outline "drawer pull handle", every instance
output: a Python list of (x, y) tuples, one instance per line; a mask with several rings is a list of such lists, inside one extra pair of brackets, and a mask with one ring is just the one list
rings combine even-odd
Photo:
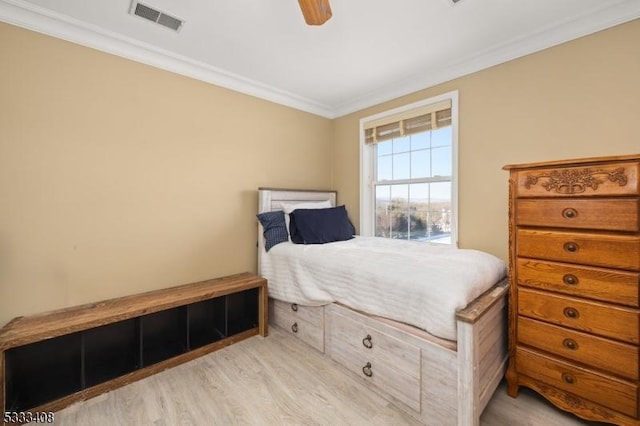
[(291, 307), (292, 311), (297, 312), (298, 310), (298, 305), (296, 303), (292, 303), (294, 304), (291, 304)]
[(293, 333), (297, 333), (298, 331), (298, 325), (296, 321), (291, 327), (291, 329)]
[(562, 376), (563, 381), (568, 384), (574, 385), (577, 381), (574, 376), (570, 375), (572, 374), (563, 373)]
[(576, 243), (572, 242), (569, 242), (564, 244), (564, 250), (568, 252), (574, 253), (578, 251), (579, 247)]
[(578, 345), (576, 341), (572, 339), (564, 339), (563, 344), (567, 349), (572, 350), (576, 350), (578, 349)]
[(579, 280), (578, 279), (575, 275), (569, 274), (563, 276), (563, 282), (568, 285), (575, 285), (577, 284)]
[(372, 377), (373, 373), (371, 367), (372, 367), (370, 362), (367, 362), (365, 366), (362, 369), (363, 374), (368, 377)]
[(371, 349), (373, 347), (371, 335), (367, 335), (362, 341), (363, 346), (367, 348), (367, 349)]
[(562, 213), (563, 217), (567, 218), (568, 219), (572, 219), (576, 217), (577, 217), (578, 213), (575, 209), (571, 208), (566, 208)]
[(575, 309), (570, 307), (566, 307), (563, 312), (566, 317), (572, 319), (577, 319), (579, 316), (579, 312)]

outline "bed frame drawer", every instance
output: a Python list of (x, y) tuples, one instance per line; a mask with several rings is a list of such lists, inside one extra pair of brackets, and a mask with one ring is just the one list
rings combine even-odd
[(333, 359), (390, 395), (414, 410), (420, 413), (421, 389), (421, 349), (417, 347), (369, 327), (365, 319), (361, 322), (330, 311), (331, 321), (337, 326), (326, 329), (332, 344), (327, 346), (327, 352)]
[(273, 303), (274, 307), (278, 308), (286, 312), (291, 312), (292, 317), (304, 320), (311, 324), (319, 327), (323, 327), (324, 319), (323, 306), (306, 306), (282, 301), (275, 299), (270, 299), (270, 303)]
[(324, 306), (317, 307), (301, 306), (273, 299), (269, 299), (269, 318), (273, 324), (296, 336), (301, 340), (318, 350), (324, 353)]

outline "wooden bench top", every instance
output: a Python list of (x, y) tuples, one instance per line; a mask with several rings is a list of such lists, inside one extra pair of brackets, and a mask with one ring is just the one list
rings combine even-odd
[(266, 286), (267, 280), (250, 273), (239, 274), (127, 296), (52, 311), (13, 319), (0, 330), (0, 351), (10, 348), (95, 327), (192, 303), (213, 298), (248, 289)]

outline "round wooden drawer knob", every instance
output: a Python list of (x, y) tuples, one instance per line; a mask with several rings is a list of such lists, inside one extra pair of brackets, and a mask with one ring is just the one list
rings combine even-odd
[(577, 252), (579, 248), (578, 244), (577, 244), (573, 242), (566, 242), (563, 247), (565, 251), (572, 253), (573, 253)]
[(575, 309), (570, 307), (566, 307), (563, 312), (566, 317), (572, 319), (577, 319), (579, 316), (579, 312)]
[(572, 375), (571, 374), (563, 373), (562, 376), (562, 378), (565, 383), (573, 385), (574, 384), (577, 382), (576, 378)]
[(563, 276), (563, 282), (568, 285), (574, 285), (578, 284), (578, 279), (575, 275), (569, 274), (567, 274)]
[(564, 218), (571, 219), (575, 218), (578, 216), (578, 212), (574, 209), (572, 208), (568, 208), (564, 210), (563, 210), (562, 214)]
[(578, 345), (576, 341), (572, 339), (567, 339), (569, 338), (563, 340), (563, 346), (570, 350), (576, 350), (578, 349)]

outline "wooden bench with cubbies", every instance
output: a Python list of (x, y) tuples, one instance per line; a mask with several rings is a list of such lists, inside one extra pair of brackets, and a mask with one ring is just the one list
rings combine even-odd
[(254, 335), (266, 336), (268, 332), (267, 281), (253, 274), (244, 273), (225, 277), (24, 317), (15, 318), (0, 330), (0, 399), (2, 413), (23, 413), (54, 412), (77, 401), (90, 398), (198, 357)]

